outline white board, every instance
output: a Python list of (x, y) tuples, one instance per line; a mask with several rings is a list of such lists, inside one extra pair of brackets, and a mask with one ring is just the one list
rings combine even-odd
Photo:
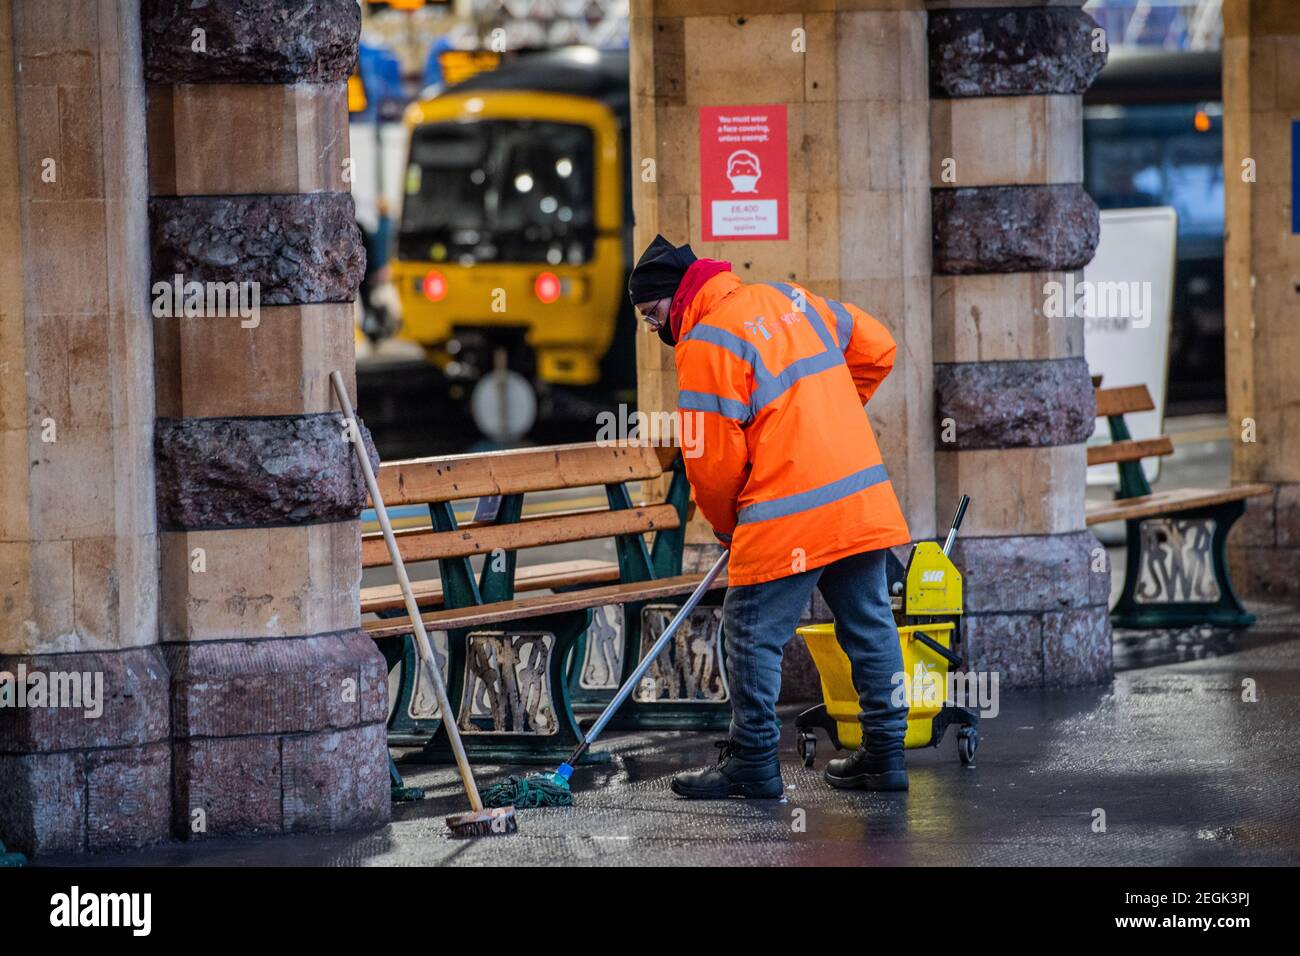
[[(1102, 211), (1100, 241), (1094, 260), (1083, 270), (1082, 282), (1064, 292), (1073, 292), (1076, 311), (1085, 317), (1085, 353), (1091, 375), (1102, 375), (1102, 388), (1144, 384), (1148, 387), (1156, 407), (1153, 411), (1124, 416), (1133, 439), (1154, 438), (1163, 432), (1175, 266), (1177, 215), (1172, 206)], [(1114, 463), (1088, 468), (1088, 484), (1118, 484), (1118, 469)], [(1098, 419), (1090, 444), (1110, 442), (1106, 419)], [(1148, 481), (1154, 481), (1159, 473), (1159, 457), (1142, 462)]]

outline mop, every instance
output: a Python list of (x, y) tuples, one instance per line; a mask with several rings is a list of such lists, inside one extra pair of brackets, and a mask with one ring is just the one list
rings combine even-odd
[(725, 566), (730, 550), (724, 550), (651, 648), (597, 719), (582, 741), (554, 772), (511, 777), (486, 789), (484, 793), (484, 804), (489, 807), (513, 806), (529, 809), (550, 806), (569, 806), (573, 804), (573, 796), (569, 782), (575, 766), (597, 738), (698, 603)]
[(413, 625), (422, 669), (434, 689), (442, 719), (471, 808), (469, 812), (446, 817), (445, 822), (453, 836), (482, 836), (517, 832), (516, 808), (507, 804), (493, 804), (494, 809), (487, 809), (483, 804), (470, 768), (441, 675), (434, 661), (434, 655), (389, 519), (342, 377), (337, 370), (329, 376), (347, 423), (347, 436), (358, 460), (403, 594), (408, 615)]

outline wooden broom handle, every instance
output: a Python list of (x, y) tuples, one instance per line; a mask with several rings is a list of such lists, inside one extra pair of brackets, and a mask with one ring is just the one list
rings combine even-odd
[(330, 379), (341, 408), (348, 422), (348, 436), (362, 469), (371, 500), (379, 522), (416, 636), (420, 658), (434, 688), (442, 717), (442, 726), (447, 732), (462, 781), (473, 811), (482, 812), (484, 807), (466, 756), (453, 711), (441, 675), (436, 667), (433, 651), (390, 522), (341, 374), (336, 370), (331, 373)]

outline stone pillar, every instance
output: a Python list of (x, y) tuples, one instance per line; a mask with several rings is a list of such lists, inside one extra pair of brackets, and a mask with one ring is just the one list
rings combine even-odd
[(1300, 69), (1300, 5), (1288, 0), (1227, 0), (1224, 6), (1223, 83), (1225, 119), (1224, 160), (1227, 221), (1225, 251), (1227, 393), (1230, 428), (1234, 436), (1232, 475), (1234, 482), (1263, 482), (1275, 485), (1272, 497), (1250, 499), (1246, 516), (1230, 540), (1230, 557), (1235, 584), (1243, 596), (1294, 601), (1300, 594), (1300, 322), (1300, 214), (1295, 210), (1297, 159), (1300, 155)]
[[(380, 823), (388, 819), (389, 787), (386, 766), (387, 675), (381, 656), (359, 629), (359, 514), (365, 502), (364, 486), (345, 443), (327, 376), (335, 368), (353, 380), (353, 302), (365, 263), (349, 185), (346, 81), (355, 61), (361, 14), (355, 0), (309, 0), (291, 5), (244, 0), (144, 0), (142, 22), (148, 95), (150, 219), (157, 383), (157, 485), (161, 564), (161, 640), (172, 674), (174, 824), (178, 836), (338, 828)], [(197, 310), (170, 314), (157, 303), (180, 285), (183, 299), (226, 283), (228, 300), (208, 299)]]
[(1085, 526), (1085, 442), (1094, 425), (1094, 399), (1083, 351), (1082, 320), (1044, 316), (1045, 285), (1083, 267), (1093, 256), (1099, 235), (1099, 210), (1082, 188), (1081, 96), (1105, 62), (1105, 53), (1093, 52), (1095, 22), (1075, 2), (943, 0), (929, 3), (929, 47), (932, 210), (936, 497), (941, 521), (963, 491), (974, 499), (954, 555), (966, 585), (964, 627), (973, 668), (999, 671), (1004, 686), (1079, 684), (1105, 679), (1111, 672), (1111, 638), (1107, 612), (1109, 574), (1100, 545)]
[[(745, 0), (633, 0), (631, 8), (632, 160), (638, 253), (659, 231), (676, 243), (689, 241), (699, 255), (729, 260), (744, 281), (797, 281), (817, 293), (854, 303), (884, 322), (898, 342), (897, 369), (871, 403), (871, 416), (892, 481), (916, 539), (934, 533), (933, 451), (929, 437), (933, 401), (930, 350), (930, 274), (925, 16), (921, 0), (789, 0), (756, 8)], [(788, 117), (789, 241), (702, 242), (698, 116), (701, 105), (786, 104)], [(672, 352), (643, 330), (638, 337), (638, 406), (646, 411), (676, 408), (677, 388)], [(714, 538), (697, 519), (687, 541), (712, 547)], [(641, 175), (645, 158), (655, 160), (653, 181)]]
[(170, 766), (167, 669), (157, 645), (157, 548), (152, 469), (153, 389), (148, 294), (144, 113), (137, 4), (132, 0), (69, 0), (59, 3), (0, 0), (0, 672), (29, 679), (27, 688), (0, 688), (11, 696), (0, 710), (0, 843), (29, 854), (103, 849), (159, 841), (168, 833)]

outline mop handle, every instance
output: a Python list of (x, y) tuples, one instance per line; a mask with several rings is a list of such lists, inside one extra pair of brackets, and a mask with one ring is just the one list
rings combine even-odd
[(483, 805), (468, 762), (442, 679), (434, 660), (433, 651), (391, 525), (368, 455), (363, 445), (355, 415), (341, 375), (337, 370), (329, 377), (349, 427), (349, 439), (354, 448), (402, 591), (407, 612), (416, 635), (420, 661), (434, 689), (440, 712), (466, 793), (474, 812), (483, 811)]
[(954, 542), (970, 501), (970, 495), (963, 494), (960, 500), (944, 544), (942, 550), (944, 555), (948, 556)]
[(620, 688), (610, 703), (597, 719), (580, 745), (566, 763), (572, 766), (597, 738), (610, 720), (633, 690), (684, 621), (694, 609), (726, 564), (729, 557), (729, 549), (723, 551), (687, 600), (678, 611), (664, 631), (640, 662), (635, 670)]

